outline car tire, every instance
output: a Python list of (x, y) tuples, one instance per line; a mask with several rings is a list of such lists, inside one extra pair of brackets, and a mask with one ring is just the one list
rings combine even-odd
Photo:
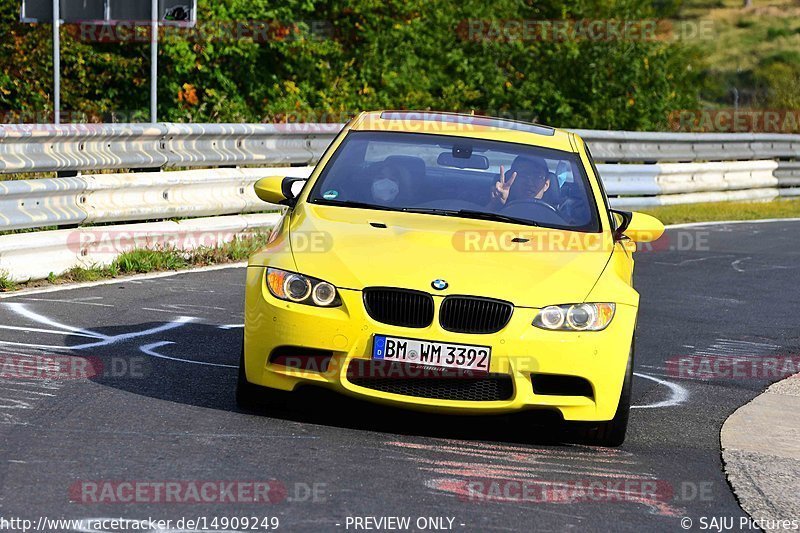
[(287, 397), (291, 393), (260, 386), (251, 383), (247, 380), (244, 362), (244, 350), (242, 347), (242, 352), (240, 357), (236, 393), (235, 397), (237, 406), (242, 410), (247, 411), (256, 411), (271, 407), (280, 407), (286, 405)]
[(624, 380), (617, 409), (614, 416), (610, 421), (599, 423), (580, 424), (576, 427), (579, 439), (582, 444), (605, 447), (617, 447), (623, 444), (626, 434), (629, 417), (631, 402), (633, 374), (634, 344), (632, 343)]

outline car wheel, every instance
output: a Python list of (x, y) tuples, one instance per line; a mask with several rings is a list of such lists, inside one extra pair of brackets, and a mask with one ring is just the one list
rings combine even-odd
[(614, 416), (610, 421), (600, 423), (580, 424), (576, 427), (580, 442), (586, 444), (594, 446), (615, 447), (622, 445), (625, 439), (630, 410), (633, 375), (634, 346), (632, 344), (618, 406)]
[(236, 403), (239, 408), (246, 411), (254, 411), (270, 407), (280, 407), (285, 405), (288, 397), (291, 393), (260, 386), (250, 383), (246, 377), (244, 361), (244, 351), (242, 347), (242, 352), (240, 357), (236, 393)]

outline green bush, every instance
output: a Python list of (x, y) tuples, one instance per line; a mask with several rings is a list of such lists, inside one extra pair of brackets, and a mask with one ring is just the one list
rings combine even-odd
[(795, 110), (800, 109), (800, 93), (798, 89), (800, 85), (800, 62), (794, 63), (787, 63), (774, 61), (758, 67), (755, 73), (756, 80), (766, 94), (766, 108), (781, 110)]
[[(679, 43), (650, 39), (569, 40), (541, 39), (470, 39), (464, 32), (470, 21), (484, 21), (487, 25), (524, 20), (648, 20), (680, 7), (678, 0), (660, 3), (656, 11), (646, 0), (611, 0), (600, 2), (499, 0), (489, 3), (480, 0), (344, 0), (334, 3), (317, 0), (287, 0), (279, 4), (262, 0), (200, 1), (198, 19), (205, 32), (217, 22), (249, 20), (270, 21), (267, 42), (226, 38), (224, 29), (213, 39), (165, 39), (160, 50), (159, 113), (160, 120), (204, 122), (277, 121), (305, 113), (308, 118), (338, 121), (348, 114), (363, 109), (412, 108), (483, 112), (537, 120), (559, 126), (625, 129), (663, 129), (670, 111), (697, 107), (698, 62), (694, 53)], [(146, 42), (92, 43), (81, 41), (79, 31), (63, 29), (63, 108), (107, 120), (114, 115), (147, 120), (149, 46)], [(0, 0), (0, 34), (12, 37), (0, 40), (0, 108), (11, 110), (51, 110), (49, 28), (18, 24), (18, 0)]]

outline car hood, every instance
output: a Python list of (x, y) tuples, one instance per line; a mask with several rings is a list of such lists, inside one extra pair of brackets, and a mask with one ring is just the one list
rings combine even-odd
[[(444, 296), (451, 294), (482, 296), (505, 300), (522, 307), (541, 307), (552, 304), (581, 302), (586, 298), (608, 262), (612, 247), (610, 235), (603, 233), (589, 234), (462, 218), (309, 204), (301, 204), (294, 210), (289, 221), (290, 240), (294, 259), (298, 272), (328, 281), (341, 288), (360, 290), (374, 285), (414, 289)], [(433, 290), (432, 281), (442, 279), (449, 285), (445, 290)], [(515, 237), (528, 242), (512, 242)]]

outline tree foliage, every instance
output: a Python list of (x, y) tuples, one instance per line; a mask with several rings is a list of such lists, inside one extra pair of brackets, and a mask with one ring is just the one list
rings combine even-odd
[[(671, 111), (697, 107), (695, 57), (679, 44), (657, 39), (618, 38), (600, 39), (579, 38), (561, 39), (505, 32), (521, 21), (596, 20), (652, 20), (656, 15), (646, 0), (495, 0), (282, 0), (199, 0), (200, 31), (171, 32), (163, 37), (159, 57), (159, 119), (167, 121), (222, 122), (294, 120), (298, 118), (337, 121), (362, 109), (431, 109), (481, 112), (538, 121), (559, 126), (617, 129), (664, 129)], [(146, 40), (105, 43), (92, 42), (68, 26), (62, 31), (63, 107), (99, 120), (147, 120), (149, 48)], [(0, 0), (0, 109), (26, 113), (52, 111), (50, 25), (31, 26), (18, 24), (18, 0)], [(257, 38), (231, 28), (231, 21), (260, 21), (263, 31)], [(484, 29), (476, 34), (469, 29), (480, 25)]]

